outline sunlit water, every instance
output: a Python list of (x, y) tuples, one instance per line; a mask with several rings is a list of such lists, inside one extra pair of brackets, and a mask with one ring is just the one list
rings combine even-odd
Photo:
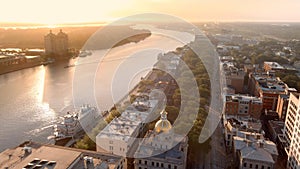
[[(78, 71), (80, 66), (82, 72), (89, 72), (89, 68), (88, 64), (83, 64), (84, 59), (79, 61), (71, 60), (69, 64), (77, 61), (78, 67), (63, 68), (69, 63), (55, 63), (50, 65), (31, 68), (18, 71), (3, 75), (0, 75), (0, 142), (0, 152), (7, 148), (16, 146), (26, 140), (31, 140), (46, 143), (50, 142), (47, 138), (52, 132), (52, 124), (61, 116), (65, 114), (64, 110), (73, 107), (73, 102), (72, 87), (74, 71)], [(119, 67), (121, 63), (127, 62), (125, 66), (132, 65), (129, 67), (137, 67), (139, 71), (140, 69), (134, 59), (119, 59), (126, 56), (138, 57), (143, 54), (146, 67), (151, 67), (157, 60), (157, 53), (171, 51), (184, 44), (171, 38), (158, 35), (152, 35), (140, 43), (136, 43), (127, 44), (113, 49), (101, 64), (97, 74), (95, 83), (97, 87), (95, 89), (97, 102), (100, 103), (99, 107), (103, 110), (112, 106), (114, 102), (108, 89), (113, 79), (111, 75)], [(131, 88), (139, 81), (140, 77), (144, 76), (148, 71), (147, 69), (128, 79), (124, 73), (124, 84), (119, 84), (120, 88), (115, 83), (113, 88), (119, 95), (113, 98), (116, 100), (125, 94), (123, 88)], [(89, 99), (81, 99), (75, 98), (80, 101), (76, 104), (87, 103)], [(82, 98), (84, 98), (85, 89), (81, 89)], [(92, 55), (96, 55), (102, 52), (97, 51)], [(187, 37), (190, 42), (193, 37)], [(156, 50), (146, 50), (150, 48)], [(83, 81), (82, 83), (83, 87), (85, 85)], [(94, 56), (87, 56), (92, 58)]]

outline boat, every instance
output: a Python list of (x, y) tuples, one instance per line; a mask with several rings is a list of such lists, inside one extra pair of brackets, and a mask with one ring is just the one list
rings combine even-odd
[(82, 57), (84, 57), (92, 55), (92, 52), (90, 51), (80, 51), (79, 55), (77, 56)]
[(76, 65), (74, 64), (70, 65), (67, 65), (63, 67), (65, 68), (74, 67)]
[(42, 61), (41, 64), (45, 66), (49, 64), (55, 63), (54, 62), (54, 60), (50, 59), (46, 60), (48, 61)]
[(87, 105), (82, 105), (79, 111), (72, 112), (68, 111), (67, 114), (60, 118), (63, 120), (59, 122), (58, 123), (53, 125), (53, 137), (50, 138), (54, 138), (55, 142), (60, 142), (64, 140), (69, 140), (78, 136), (80, 136), (80, 134), (84, 134), (84, 131), (89, 131), (94, 128), (97, 123), (97, 118), (98, 120), (99, 116), (97, 109), (94, 107), (89, 106), (91, 105), (85, 104)]

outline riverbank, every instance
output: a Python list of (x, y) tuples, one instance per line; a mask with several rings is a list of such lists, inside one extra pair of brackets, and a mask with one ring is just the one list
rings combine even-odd
[[(8, 64), (10, 65), (2, 64), (2, 66), (0, 62), (0, 75), (16, 71), (24, 69), (31, 68), (37, 66), (49, 64), (48, 62), (42, 62), (41, 60), (38, 60), (34, 61), (26, 62), (15, 64)], [(135, 35), (122, 40), (113, 46), (113, 48), (117, 47), (122, 46), (129, 43), (137, 43), (151, 36), (151, 32), (146, 31), (146, 32)], [(65, 56), (63, 57), (50, 57), (53, 59), (57, 62), (58, 61), (65, 61), (71, 59), (71, 57), (67, 57)]]
[(12, 65), (0, 65), (0, 75), (16, 71), (20, 70), (34, 67), (38, 66), (43, 65), (43, 63), (39, 61), (35, 62), (30, 62), (18, 64)]

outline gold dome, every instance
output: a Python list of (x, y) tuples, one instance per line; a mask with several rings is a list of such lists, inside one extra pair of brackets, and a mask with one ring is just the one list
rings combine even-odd
[(156, 133), (165, 132), (167, 132), (172, 129), (172, 125), (171, 124), (167, 119), (167, 113), (164, 109), (160, 114), (161, 114), (161, 117), (159, 121), (157, 123), (156, 121), (155, 127), (154, 129)]

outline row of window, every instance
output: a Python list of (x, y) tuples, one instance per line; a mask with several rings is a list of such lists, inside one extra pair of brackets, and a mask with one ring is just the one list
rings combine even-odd
[[(245, 162), (243, 165), (243, 167), (247, 167), (249, 165)], [(259, 165), (257, 163), (255, 166), (255, 169), (259, 169)], [(249, 168), (253, 168), (254, 166), (254, 165), (250, 163), (249, 166)], [(265, 165), (264, 167), (264, 165), (261, 165), (261, 169), (265, 169)], [(270, 169), (272, 167), (268, 166), (266, 169)]]
[[(167, 167), (168, 169), (172, 169), (172, 165), (170, 164), (169, 163), (166, 167), (164, 163), (155, 162), (157, 163), (153, 162), (151, 162), (151, 166), (161, 167), (162, 168)], [(144, 162), (144, 165), (148, 165), (148, 161), (146, 159)], [(173, 169), (177, 169), (177, 167), (178, 166), (174, 165)], [(141, 164), (142, 164), (142, 160), (139, 160), (138, 163)], [(138, 169), (148, 169), (146, 168), (138, 167), (140, 168)]]

